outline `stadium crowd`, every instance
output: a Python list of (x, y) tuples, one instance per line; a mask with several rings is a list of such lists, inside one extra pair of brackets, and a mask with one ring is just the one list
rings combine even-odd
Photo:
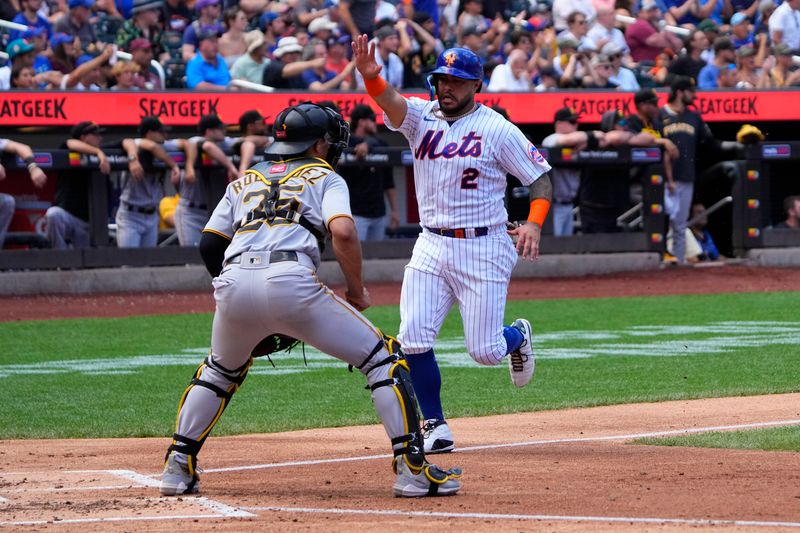
[[(792, 56), (800, 47), (800, 0), (248, 0), (8, 0), (0, 3), (0, 18), (28, 28), (2, 31), (8, 64), (0, 68), (0, 89), (37, 89), (119, 90), (185, 88), (204, 90), (236, 89), (235, 78), (280, 89), (322, 91), (355, 89), (363, 86), (349, 59), (351, 39), (362, 32), (376, 39), (379, 59), (388, 82), (401, 89), (427, 89), (426, 78), (441, 50), (457, 44), (475, 51), (485, 64), (485, 91), (543, 91), (560, 88), (601, 88), (634, 91), (640, 88), (668, 86), (676, 76), (692, 76), (700, 88), (764, 88), (800, 85), (800, 75)], [(164, 67), (166, 88), (150, 63), (154, 59)], [(131, 53), (131, 60), (117, 59), (116, 50)]]

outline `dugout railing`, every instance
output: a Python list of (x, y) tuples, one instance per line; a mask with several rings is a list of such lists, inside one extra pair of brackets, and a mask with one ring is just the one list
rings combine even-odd
[[(57, 176), (59, 170), (79, 168), (91, 173), (91, 182), (89, 204), (92, 247), (86, 249), (54, 250), (49, 249), (5, 250), (0, 253), (0, 269), (69, 269), (125, 266), (157, 266), (201, 263), (197, 249), (175, 246), (152, 248), (115, 248), (109, 238), (109, 214), (114, 202), (109, 199), (109, 177), (99, 173), (97, 157), (61, 150), (36, 151), (34, 158), (50, 177)], [(660, 148), (620, 147), (608, 150), (540, 149), (554, 167), (600, 167), (618, 169), (620, 173), (629, 173), (632, 167), (640, 168), (642, 219), (640, 227), (617, 233), (581, 234), (568, 237), (554, 237), (546, 231), (542, 238), (542, 254), (604, 253), (646, 251), (660, 252), (664, 250), (663, 233), (665, 219), (663, 208), (663, 171)], [(409, 187), (413, 187), (411, 167), (413, 161), (411, 150), (391, 147), (376, 150), (361, 162), (351, 154), (344, 154), (341, 165), (363, 165), (404, 167)], [(364, 243), (364, 258), (409, 258), (419, 227), (412, 219), (407, 226), (407, 238), (397, 238), (386, 241)], [(216, 164), (205, 158), (198, 158), (197, 173), (199, 181), (208, 180), (225, 173)], [(6, 156), (1, 161), (14, 179), (27, 179), (25, 163), (17, 158)], [(113, 171), (126, 171), (128, 166), (127, 156), (119, 150), (105, 150)], [(16, 235), (10, 237), (23, 243), (27, 237), (29, 244), (43, 239), (42, 234)], [(183, 167), (184, 155), (180, 152), (171, 154), (179, 165)], [(238, 164), (238, 156), (231, 155), (234, 165)], [(323, 258), (332, 259), (329, 249)]]

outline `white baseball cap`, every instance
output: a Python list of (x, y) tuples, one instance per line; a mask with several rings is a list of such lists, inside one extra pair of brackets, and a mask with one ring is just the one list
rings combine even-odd
[(308, 31), (311, 35), (319, 31), (327, 30), (332, 31), (338, 28), (338, 24), (334, 23), (327, 17), (320, 17), (311, 21), (308, 26)]
[(273, 52), (274, 57), (280, 58), (287, 53), (297, 53), (302, 52), (303, 49), (296, 37), (284, 37), (279, 40), (277, 48)]

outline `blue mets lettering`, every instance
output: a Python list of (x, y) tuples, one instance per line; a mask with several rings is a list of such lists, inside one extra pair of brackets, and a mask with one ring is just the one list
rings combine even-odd
[(454, 142), (445, 144), (441, 151), (437, 152), (439, 145), (444, 134), (444, 131), (438, 131), (428, 130), (424, 135), (419, 145), (415, 151), (415, 158), (421, 160), (427, 158), (434, 160), (442, 157), (446, 159), (451, 159), (455, 157), (477, 157), (481, 155), (482, 149), (481, 136), (476, 135), (475, 132), (469, 132), (466, 136), (462, 137), (460, 144)]

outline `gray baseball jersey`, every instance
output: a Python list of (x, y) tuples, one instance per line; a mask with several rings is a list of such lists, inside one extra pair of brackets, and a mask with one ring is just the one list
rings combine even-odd
[(203, 231), (216, 233), (232, 240), (225, 254), (225, 261), (244, 252), (253, 251), (290, 250), (301, 252), (312, 258), (315, 265), (319, 266), (320, 254), (316, 238), (300, 224), (277, 220), (271, 224), (264, 218), (258, 218), (236, 227), (267, 198), (268, 190), (266, 180), (285, 179), (280, 187), (279, 207), (294, 208), (314, 225), (327, 227), (330, 220), (340, 216), (351, 217), (348, 188), (343, 178), (332, 170), (324, 161), (306, 159), (301, 161), (259, 164), (245, 172), (244, 176), (229, 184), (223, 197), (210, 218)]
[[(167, 171), (166, 167), (160, 168), (155, 167), (151, 169), (145, 168), (144, 177), (142, 180), (135, 180), (128, 174), (120, 196), (120, 200), (130, 205), (141, 207), (157, 207), (161, 199), (164, 195), (164, 181)], [(162, 146), (167, 152), (180, 151), (178, 140), (171, 139), (164, 142)], [(137, 147), (141, 144), (141, 139), (136, 138), (134, 141)]]

